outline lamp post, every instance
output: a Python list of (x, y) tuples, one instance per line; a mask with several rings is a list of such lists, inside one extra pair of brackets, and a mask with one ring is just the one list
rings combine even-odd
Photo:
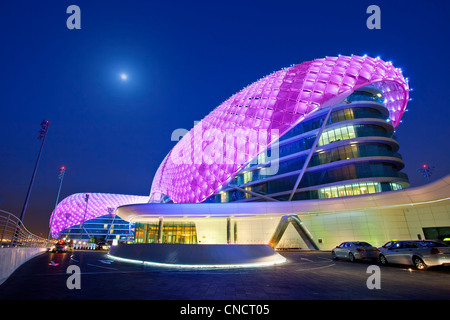
[(116, 210), (113, 208), (108, 207), (108, 213), (109, 215), (113, 215), (113, 219), (108, 229), (107, 234), (105, 238), (105, 242), (109, 241), (108, 240), (109, 235), (111, 231), (111, 227), (112, 229), (114, 224), (115, 218), (116, 216), (114, 211)]
[(42, 141), (40, 149), (31, 180), (28, 190), (24, 205), (21, 213), (20, 220), (23, 223), (24, 218), (29, 199), (34, 181), (37, 169), (40, 159), (45, 140), (48, 131), (49, 121), (45, 120), (43, 120), (41, 124), (41, 128), (39, 132), (39, 136), (38, 139)]
[(85, 194), (85, 199), (84, 197), (86, 204), (84, 216), (81, 227), (80, 236), (80, 242), (82, 242), (82, 236), (84, 227), (84, 223), (86, 218), (87, 208), (88, 206), (89, 194)]
[(61, 180), (55, 205), (55, 207), (53, 215), (51, 217), (50, 229), (48, 234), (48, 238), (47, 241), (51, 240), (50, 239), (50, 235), (53, 224), (54, 218), (55, 213), (56, 215), (56, 208), (59, 201), (59, 198), (65, 172), (66, 169), (65, 166), (62, 166), (59, 170), (59, 172), (58, 179)]
[(428, 182), (430, 182), (430, 178), (432, 173), (435, 168), (434, 166), (431, 167), (425, 164), (421, 167), (416, 170), (426, 178)]

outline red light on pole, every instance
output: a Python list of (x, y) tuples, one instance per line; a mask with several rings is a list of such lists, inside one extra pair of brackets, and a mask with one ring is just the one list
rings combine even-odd
[(65, 172), (66, 169), (65, 166), (63, 166), (59, 168), (59, 173), (58, 177), (61, 181), (63, 179)]
[(434, 166), (430, 167), (428, 165), (424, 164), (423, 163), (422, 167), (417, 169), (417, 171), (421, 174), (426, 178), (429, 183), (430, 181), (430, 177), (432, 173), (435, 168)]
[[(61, 180), (60, 183), (57, 197), (55, 205), (55, 208), (53, 212), (56, 213), (56, 209), (59, 201), (60, 194), (65, 172), (65, 166), (61, 166), (63, 167), (60, 167), (59, 172), (58, 179)], [(51, 231), (53, 224), (54, 215), (52, 213), (51, 218), (50, 229), (48, 234), (48, 238), (47, 241), (51, 240), (50, 239)]]

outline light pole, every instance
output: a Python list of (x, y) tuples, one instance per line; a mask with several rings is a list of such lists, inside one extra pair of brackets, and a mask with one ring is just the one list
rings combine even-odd
[(82, 236), (84, 227), (84, 223), (86, 218), (87, 208), (88, 206), (89, 194), (85, 194), (85, 199), (84, 197), (86, 204), (84, 216), (81, 227), (80, 236), (80, 242), (82, 242)]
[(107, 234), (105, 238), (105, 242), (109, 241), (108, 240), (108, 237), (110, 233), (111, 229), (113, 226), (115, 220), (116, 214), (115, 216), (114, 208), (112, 208), (108, 207), (108, 213), (109, 215), (113, 215), (113, 219), (108, 229)]
[(430, 178), (432, 173), (435, 168), (434, 166), (431, 167), (425, 164), (422, 167), (417, 169), (417, 171), (423, 175), (427, 180), (429, 182), (430, 182)]
[(36, 173), (40, 159), (46, 136), (48, 131), (49, 121), (45, 120), (43, 120), (41, 124), (41, 128), (39, 132), (40, 135), (39, 135), (38, 139), (42, 141), (40, 149), (31, 180), (28, 190), (24, 205), (21, 213), (20, 220), (23, 223), (24, 218), (29, 199), (34, 181)]
[(56, 208), (59, 201), (59, 198), (65, 172), (66, 169), (65, 166), (63, 166), (59, 169), (59, 173), (58, 178), (60, 181), (61, 179), (59, 189), (56, 201), (55, 206), (54, 212), (51, 218), (50, 228), (47, 241), (51, 240), (50, 239), (50, 235), (53, 224), (54, 216), (56, 213)]
[[(71, 216), (71, 213), (65, 213), (66, 220), (65, 223), (64, 230), (67, 229), (67, 224), (68, 220)], [(67, 237), (67, 232), (66, 235)]]

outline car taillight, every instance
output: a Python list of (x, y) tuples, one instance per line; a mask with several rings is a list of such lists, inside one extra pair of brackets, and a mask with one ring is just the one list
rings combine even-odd
[(365, 250), (361, 248), (357, 248), (356, 251), (361, 252), (363, 252)]
[(378, 252), (380, 250), (378, 248), (374, 248), (374, 251)]
[(432, 248), (430, 253), (433, 254), (437, 254), (441, 253), (437, 248), (433, 248), (433, 250)]

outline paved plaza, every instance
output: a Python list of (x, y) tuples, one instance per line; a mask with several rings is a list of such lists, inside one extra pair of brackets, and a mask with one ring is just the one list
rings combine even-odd
[[(380, 289), (368, 289), (367, 281), (371, 274), (367, 272), (371, 262), (351, 262), (339, 260), (332, 260), (329, 252), (279, 252), (289, 260), (285, 264), (264, 268), (206, 269), (172, 268), (157, 267), (111, 260), (105, 252), (93, 251), (75, 251), (67, 253), (46, 253), (34, 258), (23, 265), (5, 282), (0, 287), (0, 299), (29, 300), (53, 299), (64, 300), (78, 299), (85, 300), (110, 299), (131, 300), (343, 300), (381, 299), (385, 300), (438, 299), (447, 299), (450, 295), (450, 269), (445, 267), (419, 271), (402, 266), (380, 266)], [(80, 269), (80, 289), (69, 289), (66, 282), (70, 276), (67, 272), (68, 265), (77, 265)]]

